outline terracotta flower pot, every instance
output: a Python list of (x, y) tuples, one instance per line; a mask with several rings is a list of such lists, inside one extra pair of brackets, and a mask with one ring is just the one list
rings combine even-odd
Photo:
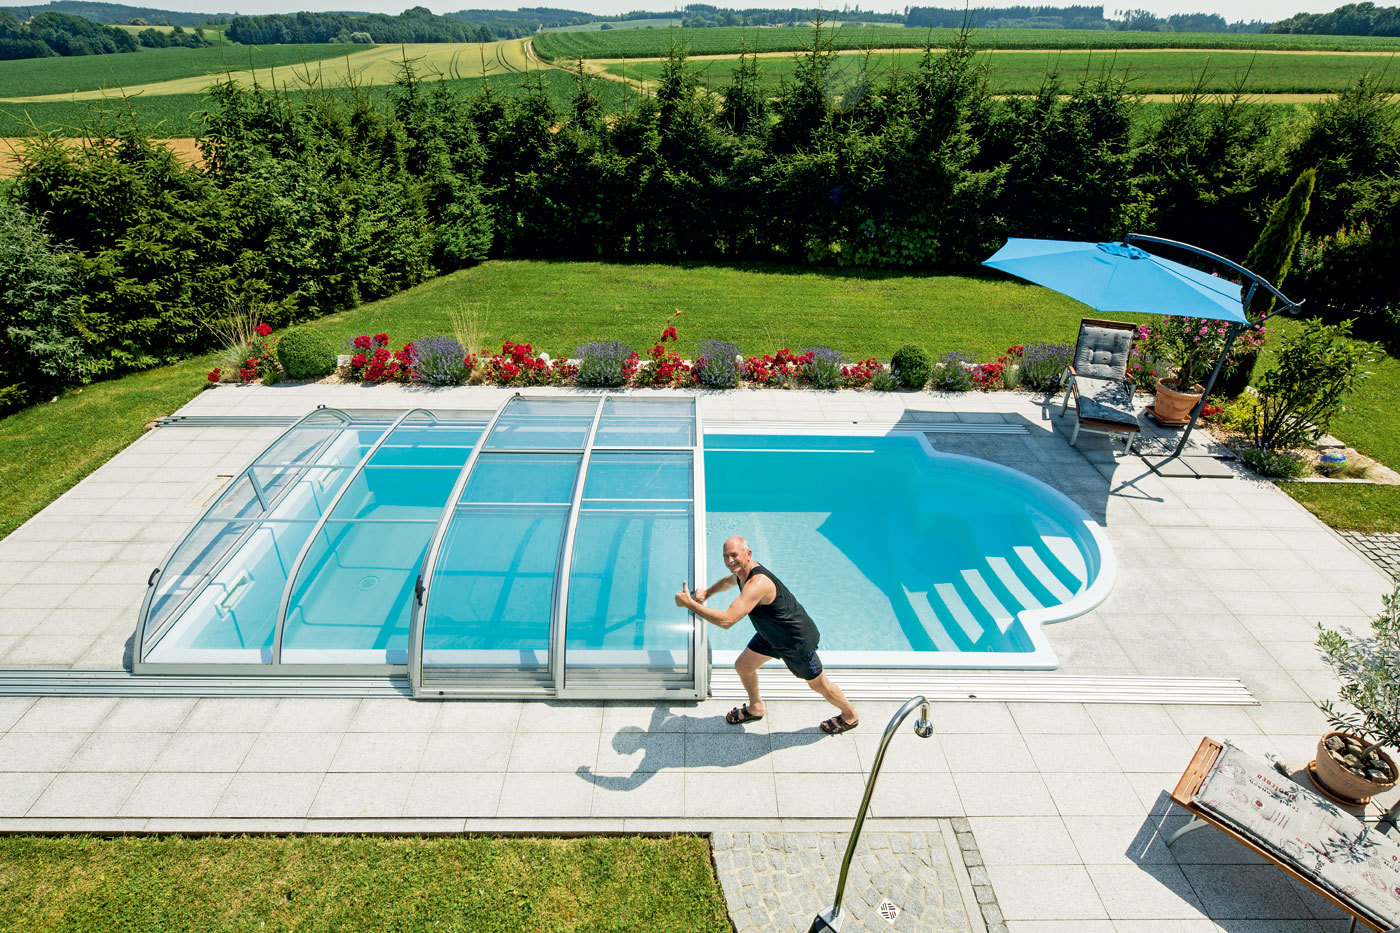
[(1378, 750), (1378, 755), (1385, 763), (1392, 777), (1388, 782), (1376, 782), (1357, 774), (1338, 761), (1326, 745), (1327, 740), (1335, 736), (1353, 737), (1345, 733), (1337, 732), (1328, 732), (1319, 739), (1316, 752), (1316, 760), (1312, 775), (1321, 788), (1338, 797), (1359, 802), (1366, 802), (1373, 796), (1384, 792), (1396, 784), (1396, 776), (1400, 774), (1393, 759), (1383, 751)]
[(1155, 382), (1156, 392), (1154, 408), (1158, 418), (1165, 422), (1185, 422), (1190, 418), (1191, 412), (1203, 395), (1203, 386), (1198, 384), (1192, 387), (1192, 392), (1178, 392), (1173, 383), (1170, 387), (1160, 379)]

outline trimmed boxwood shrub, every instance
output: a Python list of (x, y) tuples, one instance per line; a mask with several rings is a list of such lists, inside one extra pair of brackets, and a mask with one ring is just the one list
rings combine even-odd
[(328, 375), (335, 370), (336, 355), (331, 343), (319, 333), (304, 329), (294, 329), (283, 335), (277, 343), (277, 358), (287, 378), (295, 380), (318, 379)]
[(932, 369), (930, 359), (923, 349), (914, 345), (905, 345), (897, 350), (891, 360), (891, 372), (897, 385), (901, 388), (915, 390), (921, 389), (928, 383)]

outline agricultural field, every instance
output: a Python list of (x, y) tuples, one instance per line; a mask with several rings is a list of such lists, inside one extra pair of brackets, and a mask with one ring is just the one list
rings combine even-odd
[[(10, 173), (13, 163), (6, 155), (13, 145), (6, 145), (6, 138), (30, 137), (52, 132), (64, 136), (93, 136), (103, 127), (110, 127), (129, 111), (144, 131), (156, 137), (198, 137), (205, 130), (202, 115), (210, 103), (203, 93), (136, 96), (128, 102), (119, 99), (0, 102), (0, 176)], [(528, 82), (538, 78), (554, 106), (562, 112), (568, 108), (576, 85), (573, 75), (553, 68), (491, 75), (486, 78), (459, 78), (446, 81), (453, 89), (466, 94), (478, 93), (488, 82), (492, 92), (511, 95), (523, 93)], [(599, 80), (594, 85), (606, 109), (618, 109), (638, 96), (635, 90), (621, 83)], [(362, 92), (379, 99), (388, 98), (389, 84), (363, 87)], [(355, 91), (333, 87), (321, 93), (348, 95)], [(290, 96), (303, 96), (306, 90), (288, 90)]]
[[(1226, 93), (1239, 84), (1250, 94), (1305, 94), (1336, 93), (1365, 72), (1381, 73), (1394, 64), (1391, 54), (1263, 53), (1218, 50), (1068, 51), (999, 51), (979, 53), (978, 60), (988, 66), (992, 91), (999, 94), (1035, 93), (1048, 73), (1057, 72), (1067, 85), (1108, 70), (1128, 80), (1129, 89), (1142, 94), (1174, 94), (1192, 89), (1205, 74), (1204, 92)], [(877, 82), (894, 70), (916, 68), (922, 52), (903, 52), (837, 53), (831, 73), (831, 90), (839, 94), (867, 79)], [(798, 55), (789, 52), (759, 57), (760, 81), (769, 94), (776, 94), (784, 80), (792, 78)], [(691, 61), (707, 88), (721, 89), (730, 85), (738, 57), (714, 57)], [(621, 80), (655, 82), (664, 63), (653, 60), (629, 60), (606, 63), (605, 72)]]
[[(986, 29), (973, 32), (971, 46), (984, 49), (1156, 49), (1161, 48), (1311, 51), (1400, 52), (1400, 38), (1331, 36), (1147, 32), (1031, 29)], [(689, 55), (735, 55), (745, 48), (761, 52), (799, 51), (812, 45), (813, 29), (806, 27), (714, 27), (696, 29), (557, 32), (542, 35), (533, 40), (536, 53), (546, 61), (586, 58), (648, 58), (665, 56), (674, 41)], [(903, 27), (842, 27), (824, 33), (838, 50), (946, 48), (957, 36), (952, 29), (911, 29)]]
[[(121, 29), (134, 35), (149, 29), (162, 33), (170, 33), (174, 30), (174, 25), (150, 25), (142, 26), (126, 24), (108, 24), (115, 28)], [(197, 29), (203, 30), (206, 36), (211, 39), (215, 38), (215, 34), (221, 34), (227, 31), (229, 23), (198, 26), (182, 26), (185, 32), (192, 33)]]
[[(294, 88), (392, 84), (406, 59), (415, 63), (420, 75), (465, 78), (511, 74), (542, 66), (529, 61), (521, 39), (491, 43), (432, 43), (376, 46), (350, 46), (335, 44), (271, 46), (281, 56), (268, 63), (246, 58), (247, 52), (262, 51), (256, 47), (233, 46), (238, 56), (228, 56), (229, 65), (242, 70), (233, 73), (240, 82), (270, 84)], [(199, 54), (212, 53), (210, 67), (186, 70), (185, 75), (160, 78), (147, 72), (133, 72), (119, 80), (128, 95), (152, 96), (199, 94), (211, 83), (209, 74), (223, 71), (220, 48), (201, 50), (182, 50)], [(25, 101), (100, 100), (113, 97), (112, 82), (93, 84), (90, 79), (88, 90), (25, 93)], [(143, 62), (178, 51), (165, 49), (155, 53), (124, 56)], [(71, 59), (37, 59), (30, 62), (57, 63), (54, 74), (61, 75)], [(318, 55), (280, 54), (282, 50), (315, 50)], [(13, 91), (7, 95), (0, 92), (0, 100), (18, 100), (21, 94)], [(14, 88), (14, 84), (4, 81), (0, 70), (0, 88)], [(4, 62), (0, 65), (24, 64), (29, 62)], [(106, 65), (104, 59), (94, 66)]]
[[(144, 50), (136, 53), (102, 56), (55, 57), (0, 61), (0, 100), (71, 94), (77, 92), (95, 92), (100, 97), (103, 90), (124, 87), (130, 89), (158, 82), (185, 80), (207, 85), (210, 76), (230, 69), (289, 67), (343, 55), (347, 46), (327, 44), (283, 45), (258, 47), (229, 44), (199, 49), (176, 48)], [(360, 45), (356, 50), (374, 47)]]
[(603, 23), (598, 22), (567, 26), (552, 27), (541, 30), (542, 33), (557, 32), (586, 32), (607, 31), (602, 28), (605, 24), (611, 30), (642, 29), (663, 29), (671, 27), (680, 27), (681, 21), (680, 17), (652, 17)]

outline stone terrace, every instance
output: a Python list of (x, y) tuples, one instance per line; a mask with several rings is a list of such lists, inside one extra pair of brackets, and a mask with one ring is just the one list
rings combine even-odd
[[(1314, 651), (1315, 624), (1360, 627), (1376, 613), (1390, 582), (1370, 561), (1270, 484), (1251, 479), (1159, 479), (1137, 458), (1117, 459), (1106, 440), (1088, 436), (1070, 448), (1049, 405), (1026, 394), (957, 395), (739, 391), (701, 396), (704, 419), (841, 424), (1005, 421), (1026, 426), (1028, 435), (930, 434), (934, 448), (1004, 462), (1060, 489), (1106, 526), (1120, 563), (1115, 589), (1098, 610), (1046, 629), (1064, 674), (1238, 676), (1260, 702), (1256, 707), (970, 702), (935, 704), (933, 738), (896, 737), (866, 831), (888, 839), (951, 837), (948, 820), (964, 820), (981, 853), (957, 868), (969, 928), (1048, 933), (1344, 930), (1341, 913), (1212, 830), (1191, 834), (1169, 852), (1161, 835), (1183, 822), (1166, 798), (1203, 734), (1303, 766), (1326, 724), (1313, 703), (1334, 695), (1335, 682)], [(898, 704), (865, 702), (861, 730), (836, 739), (820, 735), (815, 724), (829, 712), (821, 702), (774, 702), (766, 719), (739, 732), (721, 721), (730, 701), (667, 707), (638, 703), (416, 702), (405, 699), (0, 697), (0, 830), (131, 829), (550, 831), (689, 830), (722, 833), (727, 849), (792, 851), (791, 839), (847, 833), (883, 726)], [(282, 429), (155, 428), (0, 543), (0, 668), (119, 668), (126, 662), (147, 575), (213, 495)], [(433, 390), (314, 385), (291, 387), (217, 387), (182, 408), (182, 414), (301, 415), (319, 403), (334, 407), (495, 409), (507, 392), (488, 388)], [(893, 929), (929, 929), (907, 911)], [(779, 908), (730, 901), (735, 913)], [(731, 897), (749, 882), (736, 876), (725, 888)]]

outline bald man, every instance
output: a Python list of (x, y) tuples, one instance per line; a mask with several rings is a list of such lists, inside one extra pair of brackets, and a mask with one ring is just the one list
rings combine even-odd
[[(748, 703), (729, 712), (725, 720), (734, 726), (763, 719), (765, 707), (759, 692), (757, 673), (762, 664), (780, 657), (790, 671), (836, 707), (839, 713), (819, 724), (823, 731), (836, 736), (858, 726), (858, 715), (840, 689), (826, 675), (816, 651), (820, 634), (807, 612), (778, 578), (755, 561), (745, 538), (733, 536), (723, 544), (723, 560), (730, 573), (708, 587), (691, 593), (686, 581), (674, 597), (677, 605), (726, 630), (747, 615), (757, 631), (734, 665), (748, 696)], [(710, 596), (737, 585), (741, 592), (728, 609), (721, 611), (702, 605)]]

